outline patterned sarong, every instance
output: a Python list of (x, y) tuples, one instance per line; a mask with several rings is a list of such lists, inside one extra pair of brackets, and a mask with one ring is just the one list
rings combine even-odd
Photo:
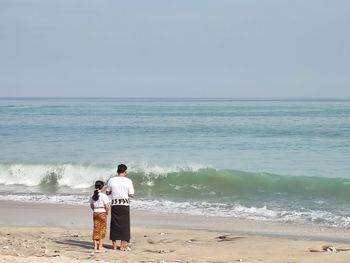
[(93, 220), (94, 224), (93, 235), (92, 239), (94, 240), (98, 240), (105, 239), (106, 235), (107, 219), (107, 213), (105, 212), (94, 212), (93, 215)]

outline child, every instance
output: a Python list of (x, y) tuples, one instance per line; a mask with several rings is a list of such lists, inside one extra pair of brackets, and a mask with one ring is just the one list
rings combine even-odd
[(109, 200), (106, 194), (103, 193), (104, 187), (104, 183), (101, 181), (95, 181), (95, 191), (93, 195), (90, 199), (90, 206), (93, 211), (93, 221), (94, 223), (93, 236), (92, 238), (94, 242), (94, 252), (104, 252), (103, 245), (103, 241), (106, 235), (107, 220), (109, 209)]

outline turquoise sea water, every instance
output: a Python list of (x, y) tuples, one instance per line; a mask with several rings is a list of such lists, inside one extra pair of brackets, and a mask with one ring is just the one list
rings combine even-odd
[(91, 186), (96, 179), (106, 179), (115, 174), (115, 164), (122, 162), (127, 164), (138, 194), (133, 203), (135, 207), (157, 211), (211, 215), (299, 223), (321, 224), (350, 227), (350, 100), (222, 99), (171, 99), (167, 98), (147, 99), (143, 98), (87, 99), (21, 99), (1, 98), (0, 103), (0, 199), (8, 199), (29, 201), (78, 203), (85, 202), (91, 191)]

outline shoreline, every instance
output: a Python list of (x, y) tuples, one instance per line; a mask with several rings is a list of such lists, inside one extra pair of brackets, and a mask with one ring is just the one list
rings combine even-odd
[[(350, 229), (323, 226), (307, 224), (292, 224), (276, 222), (249, 220), (221, 217), (205, 216), (200, 216), (184, 214), (158, 213), (133, 209), (131, 205), (131, 227), (137, 227), (158, 229), (162, 228), (180, 230), (201, 230), (213, 232), (233, 233), (245, 235), (284, 238), (296, 240), (307, 240), (350, 243)], [(76, 205), (26, 202), (8, 201), (0, 201), (0, 209), (7, 212), (0, 217), (0, 227), (54, 227), (70, 229), (92, 229), (91, 209), (87, 205)]]

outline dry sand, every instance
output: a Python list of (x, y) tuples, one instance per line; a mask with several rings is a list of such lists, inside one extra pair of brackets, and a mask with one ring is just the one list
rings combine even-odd
[[(325, 244), (339, 248), (350, 248), (349, 230), (330, 228), (270, 223), (259, 223), (251, 221), (164, 214), (159, 215), (135, 210), (132, 215), (132, 239), (130, 245), (131, 251), (125, 252), (111, 250), (110, 241), (106, 242), (107, 253), (92, 254), (91, 230), (92, 226), (91, 213), (87, 207), (9, 202), (0, 202), (1, 215), (0, 220), (0, 262), (83, 262), (87, 261), (114, 262), (274, 262), (278, 263), (287, 262), (291, 263), (300, 262), (350, 262), (350, 251), (332, 252), (310, 252), (309, 248), (320, 250)], [(224, 240), (216, 238), (223, 235), (228, 235)]]

